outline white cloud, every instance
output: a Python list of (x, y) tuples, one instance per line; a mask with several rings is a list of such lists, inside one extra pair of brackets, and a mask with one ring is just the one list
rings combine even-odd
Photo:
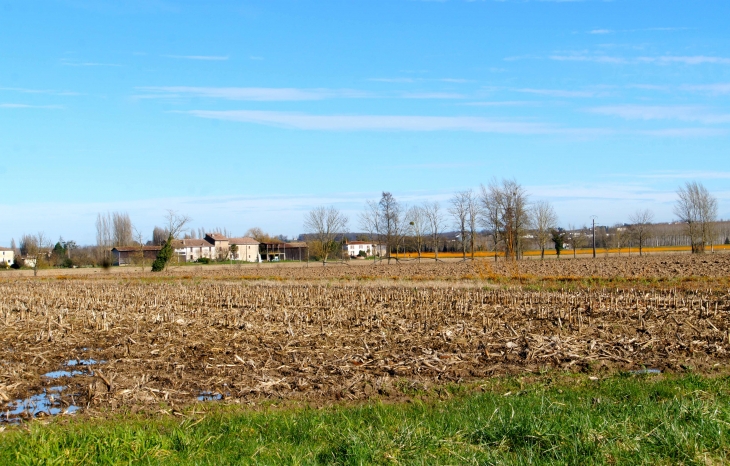
[(405, 93), (401, 94), (401, 98), (412, 99), (462, 99), (466, 97), (465, 95), (456, 93), (434, 92), (424, 92), (420, 93)]
[(514, 106), (518, 106), (535, 105), (539, 104), (538, 102), (524, 101), (477, 101), (464, 103), (462, 105), (468, 106), (487, 107)]
[(29, 109), (62, 109), (62, 106), (54, 105), (30, 105), (26, 104), (8, 103), (0, 103), (0, 108)]
[(70, 91), (63, 91), (47, 89), (30, 89), (26, 88), (6, 87), (0, 87), (0, 91), (8, 91), (21, 93), (32, 94), (43, 94), (65, 96), (76, 96), (81, 95), (81, 93)]
[(582, 91), (574, 91), (554, 89), (543, 89), (523, 88), (514, 90), (518, 92), (549, 96), (551, 97), (568, 98), (582, 98), (593, 97), (603, 94), (598, 92), (586, 90)]
[(623, 64), (628, 63), (626, 59), (620, 57), (601, 55), (572, 54), (571, 54), (566, 55), (552, 55), (548, 57), (550, 60), (559, 61), (568, 61), (591, 62), (599, 63), (618, 64)]
[(183, 59), (193, 60), (214, 61), (225, 61), (230, 58), (227, 56), (219, 56), (197, 55), (164, 55), (168, 58)]
[(693, 91), (706, 92), (713, 94), (730, 94), (730, 83), (716, 83), (718, 84), (696, 85), (688, 85), (682, 86), (683, 90)]
[(666, 128), (668, 129), (646, 130), (636, 131), (634, 134), (657, 137), (665, 137), (686, 138), (719, 137), (729, 135), (729, 130), (709, 128)]
[(707, 108), (698, 106), (655, 106), (633, 105), (615, 105), (596, 107), (587, 109), (588, 112), (603, 115), (620, 117), (629, 120), (665, 120), (670, 119), (674, 120), (712, 124), (730, 123), (730, 114), (721, 114), (710, 112)]
[(136, 88), (139, 90), (150, 94), (136, 96), (140, 98), (181, 97), (196, 97), (248, 101), (303, 101), (318, 100), (330, 98), (364, 98), (372, 96), (364, 91), (351, 90), (281, 88), (235, 87), (203, 87), (169, 86), (159, 87), (152, 86)]
[(730, 64), (730, 58), (709, 56), (700, 55), (696, 56), (676, 56), (666, 55), (668, 56), (652, 57), (641, 57), (637, 58), (637, 62), (663, 64), (668, 64), (679, 63), (689, 65), (712, 64)]
[(193, 110), (177, 112), (192, 115), (201, 118), (251, 123), (291, 129), (325, 131), (410, 131), (419, 132), (442, 131), (460, 131), (503, 134), (559, 135), (577, 137), (593, 137), (614, 134), (613, 130), (600, 128), (566, 128), (549, 124), (493, 119), (481, 117), (448, 116), (376, 115), (317, 115), (285, 112), (240, 110), (227, 111)]
[(609, 34), (614, 32), (613, 30), (605, 29), (595, 29), (588, 32), (591, 34)]

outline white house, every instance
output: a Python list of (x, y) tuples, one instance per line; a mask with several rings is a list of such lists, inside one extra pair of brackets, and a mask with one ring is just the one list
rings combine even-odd
[[(252, 238), (248, 237), (242, 237), (240, 238), (229, 238), (228, 240), (229, 248), (232, 260), (251, 262), (260, 262), (259, 249), (259, 242)], [(235, 251), (232, 250), (234, 245), (236, 246)]]
[[(206, 234), (205, 239), (187, 239), (177, 240), (174, 244), (174, 249), (179, 262), (194, 262), (201, 258), (207, 258), (212, 260), (221, 259), (228, 260), (228, 259), (252, 262), (259, 262), (259, 242), (250, 237), (232, 238), (228, 238), (219, 234)], [(236, 245), (236, 250), (234, 254), (231, 250), (231, 245)]]
[(12, 265), (14, 262), (14, 253), (13, 249), (8, 248), (0, 247), (0, 264), (4, 263), (8, 265)]
[(203, 239), (183, 239), (175, 242), (174, 244), (175, 252), (180, 262), (193, 262), (201, 258), (208, 258), (212, 260), (216, 258), (217, 254), (215, 245)]
[(362, 250), (368, 256), (384, 256), (386, 253), (386, 249), (385, 245), (366, 241), (350, 241), (343, 245), (343, 249), (350, 257), (357, 257)]

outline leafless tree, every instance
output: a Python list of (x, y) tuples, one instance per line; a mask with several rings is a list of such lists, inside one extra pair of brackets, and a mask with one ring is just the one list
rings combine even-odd
[(533, 219), (532, 223), (535, 231), (536, 239), (541, 251), (541, 259), (544, 259), (545, 250), (552, 237), (551, 231), (557, 227), (558, 218), (552, 206), (548, 201), (542, 200), (533, 204), (532, 211)]
[(320, 206), (312, 210), (305, 215), (304, 222), (304, 228), (306, 232), (312, 234), (315, 240), (316, 248), (319, 249), (322, 257), (323, 266), (326, 264), (330, 254), (338, 250), (339, 244), (336, 240), (338, 236), (343, 236), (347, 229), (348, 218), (341, 212), (333, 206), (328, 207)]
[(265, 232), (259, 227), (253, 227), (246, 230), (245, 236), (250, 237), (260, 242), (271, 242), (273, 238), (269, 234)]
[(468, 241), (469, 209), (470, 191), (457, 192), (451, 199), (450, 206), (448, 210), (454, 222), (454, 225), (460, 234), (460, 240), (463, 260), (466, 260), (466, 253)]
[(429, 220), (425, 208), (420, 206), (413, 206), (408, 211), (406, 215), (406, 220), (408, 224), (408, 231), (413, 236), (417, 252), (419, 263), (421, 260), (421, 256), (424, 242), (429, 225)]
[(625, 227), (621, 224), (616, 224), (614, 227), (614, 232), (612, 235), (612, 240), (613, 245), (618, 251), (618, 255), (621, 256), (621, 250), (626, 244), (628, 235)]
[(713, 237), (714, 224), (717, 218), (717, 200), (700, 182), (688, 182), (677, 190), (678, 199), (674, 208), (674, 212), (681, 222), (685, 224), (687, 234), (690, 238), (692, 253), (703, 253), (707, 244), (714, 248)]
[(587, 244), (586, 228), (585, 226), (581, 229), (576, 228), (572, 225), (568, 225), (568, 234), (566, 238), (568, 243), (572, 249), (574, 258), (578, 257), (577, 256), (577, 249), (581, 248)]
[(528, 206), (528, 197), (523, 187), (514, 180), (505, 180), (500, 183), (494, 180), (486, 187), (482, 184), (481, 191), (481, 200), (484, 214), (483, 219), (483, 225), (494, 233), (495, 245), (502, 241), (507, 259), (516, 259), (520, 257), (522, 252), (522, 239), (530, 224), (530, 218)]
[(113, 242), (113, 246), (128, 246), (132, 244), (133, 240), (133, 228), (131, 220), (127, 212), (113, 212), (111, 215), (111, 219)]
[(629, 216), (630, 228), (631, 233), (638, 243), (640, 257), (643, 253), (643, 246), (652, 233), (652, 223), (654, 215), (652, 211), (647, 209), (642, 210), (638, 210)]
[(389, 264), (392, 257), (392, 251), (398, 249), (406, 231), (402, 207), (390, 192), (383, 192), (381, 198), (378, 202), (372, 201), (367, 202), (366, 210), (360, 216), (361, 227), (369, 233), (372, 240), (377, 241), (378, 244), (384, 244), (386, 248), (386, 255)]
[(20, 247), (21, 253), (26, 259), (26, 263), (32, 261), (33, 264), (34, 276), (37, 276), (38, 269), (41, 268), (50, 257), (52, 245), (50, 240), (43, 232), (39, 232), (35, 235), (23, 234), (20, 241)]
[(113, 246), (114, 237), (113, 236), (113, 229), (111, 215), (107, 213), (107, 214), (98, 213), (95, 226), (96, 226), (96, 233), (97, 255), (98, 259), (107, 258), (109, 251)]
[(481, 217), (481, 210), (478, 198), (473, 191), (470, 189), (464, 192), (466, 197), (466, 204), (468, 217), (467, 222), (469, 229), (470, 251), (472, 260), (474, 260), (475, 249), (475, 244), (477, 236), (477, 225), (480, 221)]
[(427, 201), (422, 208), (427, 221), (427, 231), (431, 238), (431, 243), (434, 250), (434, 257), (437, 262), (438, 260), (439, 244), (439, 236), (443, 227), (444, 221), (441, 212), (439, 202), (428, 203)]

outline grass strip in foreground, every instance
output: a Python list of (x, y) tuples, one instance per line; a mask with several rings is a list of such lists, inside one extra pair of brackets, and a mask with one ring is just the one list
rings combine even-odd
[(70, 422), (34, 423), (27, 428), (11, 428), (0, 434), (0, 463), (9, 464), (395, 464), (726, 464), (730, 459), (730, 377), (708, 377), (693, 375), (651, 377), (620, 374), (596, 381), (584, 376), (561, 376), (549, 374), (525, 383), (517, 379), (499, 379), (487, 382), (480, 391), (468, 391), (460, 387), (442, 388), (415, 397), (426, 400), (395, 404), (372, 403), (353, 407), (248, 410), (207, 404), (208, 413), (189, 416), (183, 420), (167, 416), (133, 417), (103, 421), (75, 419)]

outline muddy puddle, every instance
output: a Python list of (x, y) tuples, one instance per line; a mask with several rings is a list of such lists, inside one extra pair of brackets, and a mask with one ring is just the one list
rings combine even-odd
[[(0, 424), (18, 424), (24, 421), (48, 416), (69, 415), (79, 412), (82, 408), (75, 404), (78, 394), (68, 393), (69, 385), (55, 385), (44, 389), (23, 399), (18, 399), (7, 402), (0, 413)], [(70, 359), (58, 370), (42, 374), (42, 381), (48, 379), (62, 383), (69, 378), (80, 376), (93, 375), (92, 367), (105, 362), (92, 359)]]

